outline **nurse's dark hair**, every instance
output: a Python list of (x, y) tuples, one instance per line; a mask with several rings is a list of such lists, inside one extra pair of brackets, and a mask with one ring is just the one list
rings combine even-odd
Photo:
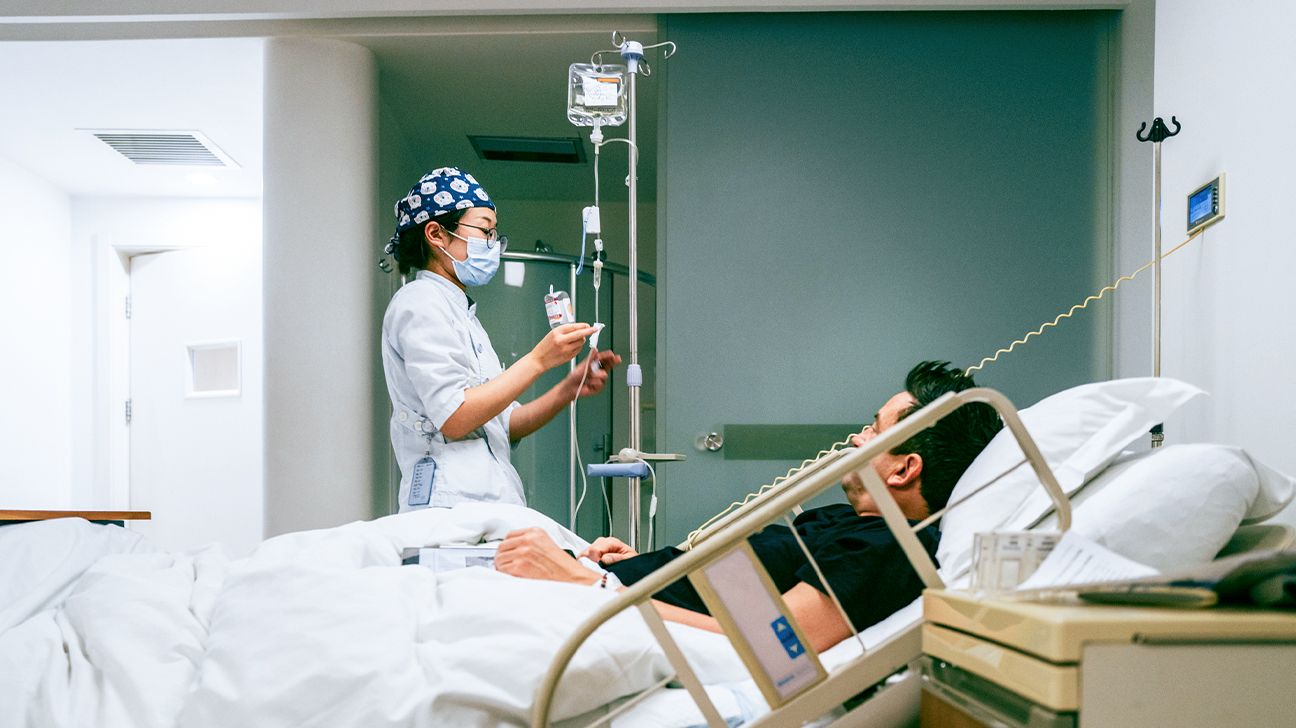
[(408, 275), (411, 270), (416, 271), (426, 269), (431, 252), (426, 242), (424, 232), (428, 224), (435, 222), (444, 228), (454, 230), (459, 221), (470, 208), (452, 210), (452, 211), (433, 217), (424, 224), (411, 227), (399, 233), (398, 240), (394, 255), (402, 275)]
[[(964, 405), (931, 426), (914, 435), (891, 451), (894, 455), (916, 453), (922, 458), (921, 493), (932, 513), (945, 506), (954, 487), (962, 475), (1003, 425), (998, 415), (990, 405), (981, 402)], [(972, 377), (959, 369), (951, 368), (949, 362), (923, 361), (909, 371), (905, 381), (905, 390), (915, 398), (916, 404), (902, 414), (901, 420), (949, 392), (959, 392), (977, 386)]]

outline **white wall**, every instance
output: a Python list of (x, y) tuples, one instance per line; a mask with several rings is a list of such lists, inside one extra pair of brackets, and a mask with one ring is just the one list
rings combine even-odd
[[(113, 501), (109, 480), (111, 460), (109, 432), (121, 416), (120, 405), (111, 390), (109, 365), (112, 352), (108, 317), (120, 314), (122, 302), (108, 292), (112, 266), (117, 266), (114, 247), (140, 250), (198, 246), (221, 250), (241, 269), (259, 272), (261, 266), (260, 199), (76, 198), (71, 205), (73, 300), (72, 328), (74, 332), (71, 390), (74, 394), (72, 433), (71, 469), (74, 475), (73, 494), (75, 504), (100, 508), (124, 508), (127, 504)], [(260, 403), (262, 396), (261, 304), (259, 273), (251, 274), (258, 278), (249, 285), (250, 293), (235, 300), (240, 318), (253, 333), (243, 345), (243, 390), (248, 401)], [(247, 496), (236, 506), (259, 523), (261, 519), (263, 485), (260, 423), (256, 433), (238, 433), (257, 446), (243, 449), (249, 473), (236, 487)]]
[(267, 42), (265, 64), (264, 184), (266, 393), (266, 535), (336, 525), (373, 516), (378, 505), (375, 482), (386, 470), (384, 455), (375, 452), (386, 416), (379, 416), (373, 383), (379, 365), (378, 288), (389, 284), (376, 267), (380, 249), (374, 207), (377, 178), (377, 72), (372, 53), (357, 45), (333, 40), (277, 38)]
[[(1117, 57), (1112, 69), (1120, 75), (1114, 80), (1116, 94), (1115, 112), (1111, 128), (1114, 180), (1111, 191), (1115, 267), (1102, 285), (1123, 274), (1136, 269), (1151, 258), (1153, 233), (1152, 145), (1138, 142), (1135, 132), (1140, 124), (1152, 119), (1155, 52), (1155, 0), (1132, 0), (1120, 13), (1118, 46), (1113, 50)], [(1089, 309), (1090, 316), (1108, 316), (1112, 324), (1113, 377), (1147, 376), (1151, 371), (1150, 314), (1152, 303), (1151, 282), (1144, 280), (1126, 285)]]
[(0, 157), (0, 250), (4, 264), (0, 266), (0, 363), (0, 461), (5, 465), (0, 475), (0, 508), (68, 508), (79, 504), (72, 495), (70, 457), (73, 448), (69, 430), (72, 419), (72, 395), (69, 385), (73, 346), (70, 313), (74, 285), (68, 273), (71, 260), (68, 197), (63, 191), (6, 159)]
[(1161, 0), (1156, 9), (1155, 112), (1162, 117), (1178, 116), (1183, 132), (1163, 143), (1163, 240), (1167, 248), (1185, 237), (1186, 195), (1221, 172), (1227, 173), (1227, 217), (1164, 264), (1163, 374), (1187, 380), (1209, 391), (1211, 398), (1187, 406), (1182, 415), (1167, 423), (1167, 442), (1208, 441), (1237, 444), (1277, 469), (1296, 475), (1296, 450), (1290, 445), (1296, 419), (1296, 393), (1289, 376), (1296, 353), (1296, 302), (1291, 276), (1296, 267), (1296, 237), (1290, 217), (1296, 146), (1288, 134), (1296, 111), (1296, 48), (1290, 33), (1296, 22), (1296, 5), (1284, 0), (1250, 0), (1222, 5), (1211, 0)]

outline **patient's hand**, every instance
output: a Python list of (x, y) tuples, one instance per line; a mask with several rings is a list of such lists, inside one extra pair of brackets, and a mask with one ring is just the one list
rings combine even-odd
[(556, 544), (544, 530), (533, 527), (510, 532), (497, 550), (494, 564), (496, 570), (518, 577), (587, 584), (593, 584), (600, 581), (601, 575), (582, 566)]
[(638, 555), (636, 551), (615, 537), (599, 537), (580, 556), (601, 564), (611, 564)]

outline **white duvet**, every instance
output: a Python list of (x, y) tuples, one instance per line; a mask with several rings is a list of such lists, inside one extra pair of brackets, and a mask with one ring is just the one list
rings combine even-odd
[[(580, 551), (587, 544), (539, 513), (514, 506), (468, 504), (451, 510), (433, 509), (270, 539), (246, 559), (230, 560), (217, 548), (165, 554), (131, 531), (68, 519), (0, 528), (0, 726), (181, 726), (465, 726), (527, 723), (535, 689), (560, 642), (611, 593), (595, 588), (519, 579), (478, 568), (438, 575), (424, 568), (399, 565), (402, 548), (500, 539), (515, 527), (540, 526), (565, 547)], [(670, 666), (634, 609), (607, 623), (576, 655), (558, 692), (553, 719), (575, 716), (657, 682), (670, 673)], [(705, 682), (715, 684), (748, 678), (724, 637), (677, 625), (670, 627)]]

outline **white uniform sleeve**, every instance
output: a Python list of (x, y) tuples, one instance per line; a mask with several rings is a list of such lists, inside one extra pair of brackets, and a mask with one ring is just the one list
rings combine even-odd
[(511, 417), (514, 411), (521, 406), (519, 402), (515, 400), (505, 409), (504, 414), (505, 429), (508, 434), (510, 442), (516, 444), (517, 440), (511, 436)]
[(439, 430), (464, 401), (464, 390), (473, 385), (476, 366), (473, 353), (453, 320), (438, 310), (410, 310), (403, 312), (395, 324), (397, 352), (402, 356), (406, 373), (419, 397), (429, 421)]

